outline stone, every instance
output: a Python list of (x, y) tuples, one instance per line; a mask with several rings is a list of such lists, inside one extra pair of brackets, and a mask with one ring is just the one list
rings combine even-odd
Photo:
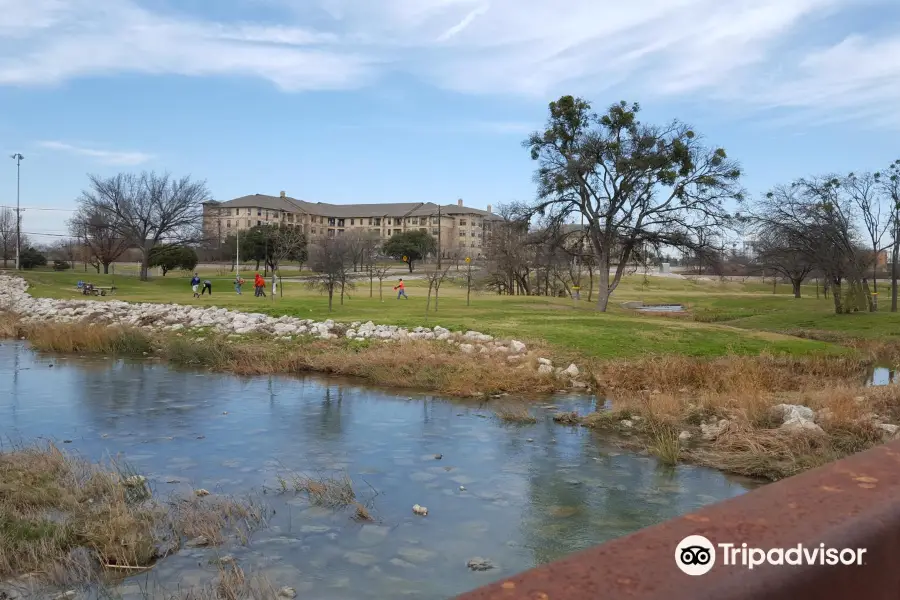
[(879, 423), (876, 427), (881, 430), (885, 433), (885, 437), (892, 438), (898, 437), (898, 431), (900, 431), (900, 426), (884, 423)]
[(421, 506), (419, 504), (415, 504), (412, 508), (414, 514), (422, 516), (427, 516), (428, 512), (428, 511), (427, 507)]
[(206, 537), (202, 536), (198, 536), (189, 540), (184, 545), (189, 548), (204, 547), (209, 545), (209, 541)]
[(686, 431), (681, 431), (678, 437), (679, 440), (683, 442), (689, 441), (693, 436), (690, 432), (685, 430)]
[(634, 424), (632, 420), (626, 419), (620, 421), (620, 425), (624, 428), (632, 428)]
[(516, 354), (523, 354), (526, 350), (526, 346), (523, 342), (515, 340), (511, 340), (509, 346), (510, 351)]
[(553, 367), (549, 365), (541, 363), (538, 367), (538, 373), (542, 375), (548, 375), (553, 373)]
[(544, 358), (538, 358), (538, 363), (542, 365), (551, 366), (552, 366), (552, 362), (548, 359)]
[(210, 492), (205, 489), (200, 488), (202, 489), (199, 489), (195, 490), (195, 496), (199, 497), (203, 497), (211, 495), (210, 494)]
[(277, 593), (277, 597), (283, 599), (287, 599), (289, 600), (294, 598), (298, 595), (295, 589), (291, 587), (285, 586), (280, 589)]
[(475, 557), (467, 560), (467, 566), (470, 570), (475, 571), (485, 571), (490, 570), (496, 568), (492, 561), (479, 557)]
[(725, 419), (722, 419), (717, 422), (711, 423), (703, 423), (700, 425), (701, 431), (701, 436), (704, 440), (711, 441), (716, 439), (729, 425), (729, 421)]
[(579, 377), (578, 376), (580, 372), (575, 364), (571, 364), (562, 372), (566, 375), (571, 378)]

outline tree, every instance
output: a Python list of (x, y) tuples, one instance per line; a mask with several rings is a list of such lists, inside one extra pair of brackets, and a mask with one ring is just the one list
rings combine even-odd
[(192, 248), (178, 245), (161, 245), (155, 247), (150, 251), (149, 262), (149, 266), (155, 268), (160, 268), (164, 277), (170, 270), (180, 269), (189, 271), (194, 269), (199, 261), (196, 253)]
[(32, 269), (36, 267), (42, 267), (47, 265), (47, 259), (45, 255), (35, 248), (31, 246), (21, 248), (20, 253), (20, 266), (24, 269)]
[(776, 225), (765, 224), (770, 226), (761, 228), (758, 237), (758, 255), (757, 259), (761, 267), (779, 273), (791, 282), (795, 298), (801, 298), (801, 286), (803, 282), (813, 269), (814, 265), (802, 248), (793, 243), (790, 230)]
[(138, 248), (141, 254), (140, 280), (148, 280), (150, 250), (164, 242), (170, 244), (187, 242), (201, 239), (199, 228), (202, 221), (202, 204), (211, 197), (204, 181), (193, 181), (187, 176), (176, 180), (167, 173), (160, 175), (153, 172), (139, 174), (123, 173), (107, 178), (90, 174), (90, 189), (84, 191), (79, 199), (80, 209), (92, 214), (97, 213), (111, 226), (113, 232), (125, 240), (129, 245)]
[(892, 264), (891, 273), (892, 285), (891, 312), (898, 312), (898, 277), (900, 277), (900, 269), (897, 262), (900, 261), (900, 158), (892, 163), (885, 173), (876, 173), (875, 177), (882, 192), (888, 199), (891, 216), (889, 220), (892, 234)]
[(390, 266), (379, 266), (374, 264), (370, 266), (370, 278), (373, 277), (378, 279), (379, 283), (379, 299), (383, 301), (383, 280), (386, 278), (390, 271)]
[[(871, 262), (873, 286), (873, 292), (877, 295), (877, 271), (880, 254), (886, 249), (883, 240), (885, 235), (890, 227), (892, 211), (887, 207), (887, 198), (875, 175), (870, 173), (865, 173), (858, 175), (851, 173), (842, 182), (847, 193), (855, 205), (861, 219), (872, 253)], [(869, 303), (871, 311), (877, 310), (877, 303), (873, 301)]]
[(413, 273), (414, 261), (424, 260), (429, 254), (436, 252), (437, 244), (435, 237), (426, 232), (415, 230), (394, 234), (384, 245), (382, 250), (386, 255), (398, 260), (407, 257), (409, 272)]
[(68, 263), (69, 267), (74, 268), (74, 264), (78, 253), (78, 243), (72, 239), (61, 239), (51, 245), (49, 249), (49, 254), (52, 259)]
[(9, 260), (14, 260), (16, 247), (16, 218), (14, 210), (0, 207), (0, 255), (2, 255), (3, 265), (6, 269)]
[(352, 256), (349, 248), (342, 238), (324, 237), (311, 247), (309, 265), (314, 273), (308, 280), (308, 285), (312, 288), (321, 290), (328, 295), (329, 312), (333, 310), (333, 298), (335, 290), (340, 288), (342, 293), (346, 289), (354, 287), (351, 272), (352, 264)]
[[(623, 102), (612, 105), (602, 117), (591, 112), (591, 104), (580, 98), (564, 96), (549, 105), (549, 117), (545, 131), (532, 134), (524, 143), (539, 166), (535, 174), (539, 198), (530, 208), (528, 215), (541, 214), (563, 223), (572, 215), (582, 216), (599, 273), (598, 310), (604, 311), (635, 250), (645, 245), (695, 247), (697, 233), (707, 228), (718, 228), (730, 222), (723, 201), (743, 198), (738, 182), (741, 172), (738, 163), (729, 159), (723, 148), (708, 149), (690, 127), (675, 120), (664, 126), (646, 125), (636, 119), (641, 107)], [(610, 270), (614, 265), (615, 273), (610, 281)]]
[(448, 260), (443, 268), (436, 268), (432, 271), (426, 272), (425, 277), (429, 285), (425, 312), (426, 318), (430, 309), (432, 292), (434, 292), (434, 311), (438, 312), (439, 290), (444, 281), (447, 279), (449, 270), (453, 263)]
[(306, 234), (299, 228), (282, 226), (269, 231), (269, 242), (267, 246), (268, 255), (266, 259), (268, 265), (274, 273), (282, 262), (288, 260), (298, 261), (302, 265), (308, 258)]
[(497, 213), (505, 219), (493, 225), (491, 235), (486, 244), (488, 285), (499, 293), (513, 295), (517, 293), (530, 294), (530, 277), (533, 260), (534, 247), (529, 243), (528, 224), (527, 220), (518, 218), (518, 214), (526, 212), (523, 208), (515, 205), (500, 205)]
[(121, 235), (109, 220), (112, 215), (108, 212), (82, 205), (68, 224), (71, 235), (88, 249), (90, 262), (96, 269), (99, 274), (101, 266), (104, 274), (108, 274), (110, 265), (118, 259), (130, 246), (129, 241)]

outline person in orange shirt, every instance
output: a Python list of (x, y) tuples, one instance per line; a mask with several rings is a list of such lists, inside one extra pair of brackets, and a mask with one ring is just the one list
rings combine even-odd
[(398, 295), (397, 297), (398, 301), (401, 297), (408, 299), (408, 297), (405, 292), (405, 285), (401, 277), (399, 281), (398, 285), (393, 288), (396, 291), (398, 291)]

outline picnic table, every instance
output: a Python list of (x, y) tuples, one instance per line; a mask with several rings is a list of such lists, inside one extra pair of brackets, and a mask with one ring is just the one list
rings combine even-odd
[(117, 288), (114, 286), (95, 286), (94, 284), (78, 281), (77, 287), (83, 295), (105, 296), (114, 294)]

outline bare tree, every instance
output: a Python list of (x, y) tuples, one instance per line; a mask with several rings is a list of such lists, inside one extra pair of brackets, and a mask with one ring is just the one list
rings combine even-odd
[[(851, 173), (842, 182), (849, 196), (855, 204), (861, 219), (872, 253), (871, 262), (873, 286), (873, 291), (877, 298), (877, 273), (879, 258), (884, 250), (888, 247), (884, 243), (884, 237), (891, 225), (891, 217), (892, 211), (888, 208), (883, 187), (879, 185), (879, 179), (874, 174), (868, 173), (857, 175)], [(870, 305), (870, 310), (877, 310), (877, 304), (874, 300)]]
[[(737, 163), (728, 159), (723, 148), (706, 148), (692, 129), (677, 121), (664, 126), (645, 125), (637, 120), (640, 105), (622, 102), (611, 106), (602, 116), (592, 113), (590, 104), (582, 99), (564, 96), (549, 106), (550, 116), (545, 130), (531, 135), (524, 143), (539, 166), (535, 174), (539, 200), (530, 207), (529, 214), (543, 214), (564, 223), (573, 215), (583, 216), (599, 272), (598, 310), (605, 311), (610, 297), (618, 285), (634, 250), (646, 244), (694, 247), (697, 232), (709, 227), (719, 228), (730, 221), (723, 202), (743, 198), (738, 182), (741, 172)], [(611, 280), (610, 272), (612, 265), (616, 268)]]
[(815, 267), (802, 247), (792, 243), (793, 241), (790, 230), (775, 224), (766, 223), (761, 227), (757, 237), (758, 243), (758, 255), (757, 260), (761, 268), (779, 273), (791, 282), (795, 298), (801, 298), (801, 287), (802, 283)]
[(16, 220), (15, 211), (11, 209), (0, 207), (0, 253), (2, 257), (4, 269), (8, 266), (8, 261), (14, 259), (16, 246)]
[(504, 221), (493, 224), (491, 235), (486, 244), (488, 285), (501, 294), (515, 295), (517, 293), (528, 295), (530, 291), (534, 247), (529, 243), (528, 224), (527, 220), (518, 217), (519, 213), (526, 212), (523, 208), (515, 205), (502, 205), (497, 208)]
[(430, 309), (432, 292), (434, 292), (434, 311), (438, 312), (439, 290), (444, 281), (447, 279), (449, 270), (453, 263), (448, 261), (442, 269), (426, 270), (425, 278), (429, 285), (425, 312), (426, 318)]
[(386, 278), (390, 271), (390, 266), (384, 266), (372, 265), (370, 268), (370, 275), (375, 277), (379, 282), (379, 299), (383, 301), (383, 280)]
[(90, 189), (84, 191), (79, 199), (81, 209), (90, 214), (99, 214), (112, 228), (113, 232), (141, 251), (140, 280), (147, 280), (149, 271), (148, 261), (150, 251), (161, 242), (172, 243), (183, 243), (200, 239), (199, 228), (202, 218), (202, 203), (208, 200), (210, 195), (205, 182), (193, 181), (187, 176), (174, 180), (170, 175), (145, 172), (139, 175), (124, 172), (108, 178), (90, 174)]
[(108, 219), (109, 213), (81, 206), (69, 223), (69, 230), (72, 236), (80, 242), (88, 251), (88, 261), (99, 273), (102, 266), (103, 274), (108, 274), (110, 265), (118, 259), (129, 247), (129, 242), (119, 234)]
[(876, 173), (875, 177), (882, 192), (887, 198), (890, 211), (889, 225), (892, 235), (892, 256), (891, 277), (892, 281), (891, 302), (891, 312), (898, 312), (898, 277), (900, 277), (900, 268), (897, 263), (900, 259), (900, 158), (892, 163), (885, 173)]
[(77, 241), (73, 239), (60, 239), (55, 242), (47, 249), (47, 253), (51, 259), (69, 263), (70, 268), (75, 269), (75, 261), (78, 254), (79, 245)]
[(341, 293), (346, 289), (352, 289), (353, 285), (352, 276), (352, 253), (350, 249), (342, 238), (324, 237), (311, 247), (309, 265), (314, 274), (308, 281), (308, 286), (320, 290), (328, 295), (329, 312), (333, 310), (333, 298), (335, 290), (340, 289)]

